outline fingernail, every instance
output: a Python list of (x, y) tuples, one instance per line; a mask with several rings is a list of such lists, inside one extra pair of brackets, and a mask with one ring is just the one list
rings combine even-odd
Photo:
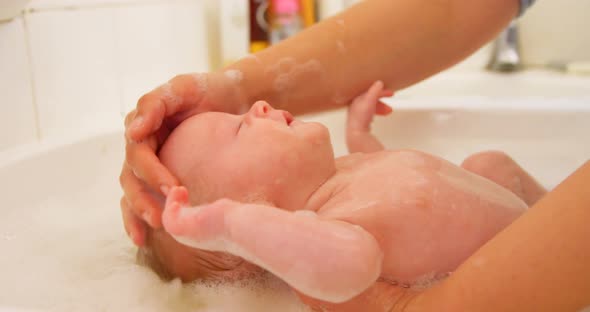
[(169, 186), (163, 185), (160, 188), (161, 192), (165, 195), (167, 196), (169, 194), (170, 188)]
[(144, 120), (143, 116), (137, 116), (133, 121), (130, 126), (131, 129), (136, 129), (142, 126), (144, 122)]

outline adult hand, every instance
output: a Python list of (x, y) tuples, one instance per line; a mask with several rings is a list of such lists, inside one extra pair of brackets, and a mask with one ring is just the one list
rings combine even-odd
[(300, 293), (297, 293), (302, 302), (306, 304), (313, 311), (340, 312), (356, 312), (360, 311), (383, 312), (390, 312), (405, 311), (413, 306), (415, 301), (422, 295), (421, 291), (405, 288), (384, 281), (378, 280), (375, 284), (358, 296), (346, 302), (337, 304), (320, 301), (304, 295)]
[(178, 185), (178, 181), (160, 162), (157, 152), (172, 130), (185, 119), (198, 113), (209, 111), (222, 111), (236, 114), (247, 108), (246, 96), (237, 80), (231, 75), (220, 73), (206, 73), (204, 74), (189, 74), (176, 76), (167, 83), (142, 96), (138, 102), (136, 109), (129, 113), (125, 120), (126, 134), (126, 156), (120, 176), (120, 183), (124, 192), (120, 204), (126, 231), (136, 245), (141, 246), (145, 243), (146, 224), (154, 228), (161, 227), (162, 200), (171, 186)]

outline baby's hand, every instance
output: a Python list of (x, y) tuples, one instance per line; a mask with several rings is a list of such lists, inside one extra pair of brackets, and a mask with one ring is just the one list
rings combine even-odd
[(347, 130), (366, 132), (370, 132), (370, 126), (373, 120), (375, 114), (384, 116), (389, 114), (393, 111), (389, 106), (379, 101), (380, 98), (385, 97), (389, 97), (393, 95), (393, 91), (385, 89), (383, 82), (377, 81), (370, 87), (368, 91), (355, 98), (350, 105), (348, 111), (348, 117)]
[(374, 115), (387, 115), (391, 113), (392, 109), (383, 103), (379, 102), (380, 97), (393, 96), (393, 91), (384, 89), (384, 84), (380, 81), (376, 81), (367, 92), (359, 96), (353, 100), (349, 107), (346, 133), (347, 145), (350, 153), (362, 152), (367, 153), (376, 152), (384, 149), (384, 147), (370, 132), (370, 126), (373, 120)]
[(183, 244), (196, 248), (203, 248), (209, 242), (214, 241), (219, 238), (225, 230), (224, 225), (224, 220), (225, 214), (235, 203), (226, 199), (222, 199), (210, 204), (191, 207), (189, 203), (188, 191), (184, 186), (172, 187), (167, 197), (162, 218), (163, 225), (167, 232), (171, 234), (175, 239)]

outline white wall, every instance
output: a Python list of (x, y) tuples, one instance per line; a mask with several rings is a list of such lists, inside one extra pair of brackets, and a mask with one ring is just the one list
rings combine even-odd
[[(136, 101), (142, 94), (176, 74), (192, 71), (208, 71), (247, 53), (245, 42), (247, 19), (234, 16), (235, 12), (246, 12), (244, 8), (237, 10), (241, 0), (31, 0), (24, 14), (8, 22), (0, 22), (0, 151), (35, 142), (85, 136), (102, 131), (121, 128), (124, 114), (135, 106)], [(590, 35), (589, 0), (540, 0), (521, 21), (521, 44), (524, 62), (528, 64), (544, 64), (551, 61), (590, 61)], [(486, 47), (453, 70), (471, 71), (479, 70), (487, 63), (490, 51)], [(320, 0), (325, 15), (330, 15), (359, 0)], [(231, 12), (221, 12), (228, 4), (235, 7)], [(233, 24), (224, 25), (229, 19)]]
[(538, 0), (520, 22), (521, 30), (521, 44), (524, 61), (528, 64), (541, 65), (550, 62), (562, 62), (581, 61), (590, 62), (590, 0)]
[(8, 22), (0, 24), (0, 150), (23, 143), (35, 141), (37, 137), (37, 129), (36, 116), (33, 98), (30, 61), (27, 50), (27, 43), (23, 18), (18, 18)]
[(209, 70), (205, 16), (202, 2), (189, 0), (158, 1), (124, 0), (39, 0), (31, 2), (25, 13), (10, 22), (0, 23), (0, 123), (0, 151), (41, 140), (46, 141), (85, 136), (122, 127), (123, 118), (126, 112), (132, 109), (141, 95), (179, 73)]

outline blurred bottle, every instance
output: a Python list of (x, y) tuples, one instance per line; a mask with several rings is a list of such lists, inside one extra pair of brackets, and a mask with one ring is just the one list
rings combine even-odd
[(273, 0), (270, 7), (271, 13), (270, 15), (271, 19), (269, 30), (269, 34), (270, 44), (275, 44), (289, 37), (294, 35), (305, 27), (305, 24), (302, 16), (301, 7), (299, 0)]
[(249, 46), (250, 53), (254, 53), (264, 49), (269, 45), (269, 36), (268, 31), (269, 29), (267, 20), (268, 10), (269, 4), (267, 0), (249, 0), (250, 33), (250, 48)]
[(317, 4), (315, 0), (300, 0), (301, 5), (302, 17), (304, 21), (305, 27), (308, 27), (314, 24), (319, 20), (318, 15), (318, 9)]

